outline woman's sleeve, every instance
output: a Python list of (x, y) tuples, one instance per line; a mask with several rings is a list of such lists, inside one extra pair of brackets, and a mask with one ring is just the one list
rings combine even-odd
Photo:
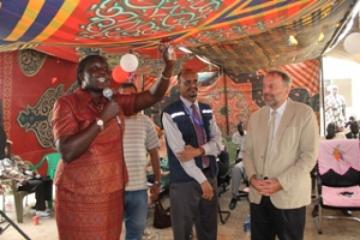
[(73, 135), (79, 131), (79, 126), (78, 122), (75, 117), (73, 110), (70, 103), (63, 98), (59, 98), (54, 105), (52, 122), (53, 126), (53, 131), (54, 139), (55, 141), (63, 137)]
[(117, 95), (117, 100), (122, 109), (124, 113), (124, 115), (129, 116), (133, 114), (134, 112), (135, 106), (134, 108), (135, 103), (135, 99), (137, 95), (135, 94), (131, 94), (133, 95)]

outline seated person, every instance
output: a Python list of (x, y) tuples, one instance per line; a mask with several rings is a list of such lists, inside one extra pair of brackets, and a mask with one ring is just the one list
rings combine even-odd
[(227, 185), (229, 185), (230, 181), (229, 170), (230, 163), (229, 159), (229, 155), (226, 149), (225, 145), (221, 144), (220, 147), (221, 152), (219, 154), (217, 157), (218, 171), (218, 186), (225, 183)]
[(346, 134), (346, 138), (351, 139), (356, 139), (360, 138), (359, 133), (359, 126), (358, 122), (354, 121), (350, 123), (350, 132)]
[(46, 201), (52, 201), (52, 180), (46, 177), (36, 176), (24, 182), (18, 187), (17, 191), (25, 191), (29, 193), (34, 193), (35, 191), (35, 195), (36, 203), (34, 207), (32, 207), (35, 211), (35, 215), (41, 217), (46, 217), (50, 216), (50, 211), (46, 207)]
[(351, 123), (356, 121), (354, 116), (350, 116), (349, 119), (349, 120), (350, 121), (346, 122), (345, 127), (346, 128), (351, 125)]
[[(229, 207), (231, 210), (235, 208), (238, 200), (240, 200), (240, 197), (243, 197), (248, 195), (248, 191), (246, 189), (247, 186), (248, 188), (248, 183), (246, 179), (244, 166), (242, 161), (241, 161), (234, 165), (231, 171), (231, 180), (232, 178), (231, 185), (231, 189), (232, 197), (229, 204)], [(241, 191), (240, 188), (241, 183), (244, 183), (246, 187)]]
[(335, 123), (329, 123), (326, 129), (326, 134), (325, 139), (329, 140), (332, 139), (338, 139), (345, 138), (345, 136), (340, 132), (339, 132), (337, 127)]
[(244, 182), (247, 186), (246, 179), (244, 170), (244, 166), (242, 161), (244, 150), (244, 145), (245, 137), (246, 133), (243, 127), (243, 123), (239, 122), (237, 126), (238, 131), (233, 135), (232, 140), (234, 143), (238, 145), (238, 147), (236, 165), (232, 168), (231, 175), (232, 180), (231, 185), (232, 198), (229, 204), (229, 209), (234, 209), (240, 196), (248, 194), (242, 191), (239, 191), (241, 182)]
[(232, 141), (237, 147), (236, 157), (235, 161), (236, 163), (242, 160), (243, 150), (245, 138), (246, 132), (244, 129), (242, 120), (240, 121), (237, 126), (237, 130), (232, 136)]
[(5, 157), (13, 162), (13, 167), (14, 171), (18, 172), (18, 175), (22, 175), (24, 178), (18, 178), (19, 185), (17, 191), (25, 191), (29, 193), (35, 193), (36, 205), (32, 208), (35, 210), (35, 214), (40, 217), (46, 217), (50, 216), (49, 210), (47, 212), (45, 201), (52, 201), (52, 180), (46, 176), (41, 176), (37, 174), (30, 170), (30, 165), (22, 160), (19, 156), (11, 155), (11, 142), (8, 141), (5, 148)]

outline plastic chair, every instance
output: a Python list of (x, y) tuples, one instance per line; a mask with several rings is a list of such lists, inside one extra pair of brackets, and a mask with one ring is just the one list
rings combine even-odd
[[(11, 180), (10, 183), (11, 191), (13, 192), (14, 198), (15, 207), (17, 220), (18, 223), (22, 223), (23, 221), (23, 200), (29, 193), (25, 191), (18, 191), (18, 186), (16, 181), (15, 180)], [(33, 164), (31, 162), (22, 160), (24, 163), (28, 165), (31, 170), (33, 168)]]
[(15, 207), (17, 220), (18, 223), (23, 223), (23, 200), (29, 193), (25, 191), (18, 191), (17, 188), (17, 184), (15, 180), (12, 180), (11, 184), (11, 188), (14, 196)]
[[(58, 152), (55, 152), (44, 155), (44, 156), (38, 163), (34, 164), (30, 164), (29, 169), (35, 172), (36, 172), (46, 161), (48, 166), (47, 171), (47, 175), (52, 181), (54, 178), (57, 166), (61, 157), (61, 156)], [(23, 200), (29, 193), (25, 191), (17, 191), (17, 185), (15, 181), (13, 181), (12, 184), (12, 189), (14, 196), (17, 219), (18, 224), (23, 222)], [(49, 209), (52, 209), (53, 205), (53, 201), (48, 201), (48, 205)]]
[(316, 181), (315, 187), (316, 201), (312, 215), (319, 234), (322, 234), (322, 230), (321, 225), (322, 219), (346, 219), (360, 222), (360, 218), (352, 216), (338, 216), (324, 215), (322, 209), (324, 208), (346, 210), (360, 210), (360, 144), (359, 140), (336, 139), (334, 140), (325, 140), (320, 143)]
[(53, 180), (55, 176), (56, 169), (61, 157), (61, 154), (57, 152), (53, 152), (45, 155), (44, 156), (38, 163), (34, 164), (31, 170), (35, 171), (36, 170), (40, 168), (46, 161), (48, 166), (47, 169), (47, 176), (49, 176), (49, 178)]

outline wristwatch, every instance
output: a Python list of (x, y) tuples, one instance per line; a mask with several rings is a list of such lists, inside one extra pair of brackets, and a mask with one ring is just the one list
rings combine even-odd
[(96, 118), (96, 125), (99, 126), (99, 127), (101, 131), (104, 130), (104, 121), (100, 118)]
[(153, 184), (157, 186), (160, 186), (161, 184), (161, 182), (156, 180), (155, 180)]

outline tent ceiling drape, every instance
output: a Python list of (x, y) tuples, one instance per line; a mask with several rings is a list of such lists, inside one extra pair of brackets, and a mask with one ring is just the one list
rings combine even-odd
[(174, 1), (126, 0), (122, 1), (108, 0), (42, 0), (34, 1), (19, 0), (15, 1), (0, 1), (0, 51), (8, 51), (27, 48), (32, 48), (67, 60), (76, 61), (82, 56), (93, 51), (98, 51), (110, 57), (124, 53), (131, 49), (136, 52), (157, 58), (157, 47), (160, 41), (170, 41), (176, 46), (185, 46), (197, 54), (208, 58), (214, 63), (223, 67), (230, 73), (248, 72), (261, 68), (302, 61), (320, 56), (354, 4), (355, 0), (275, 0), (271, 1), (259, 0), (210, 0), (194, 1), (182, 0)]
[[(336, 47), (327, 52), (325, 55), (326, 56), (343, 59), (350, 60), (357, 63), (360, 63), (360, 54), (355, 54), (347, 52), (344, 48), (344, 40), (347, 38), (344, 38), (338, 43)], [(357, 16), (354, 20), (354, 23), (350, 32), (360, 32), (360, 13), (359, 12)]]

